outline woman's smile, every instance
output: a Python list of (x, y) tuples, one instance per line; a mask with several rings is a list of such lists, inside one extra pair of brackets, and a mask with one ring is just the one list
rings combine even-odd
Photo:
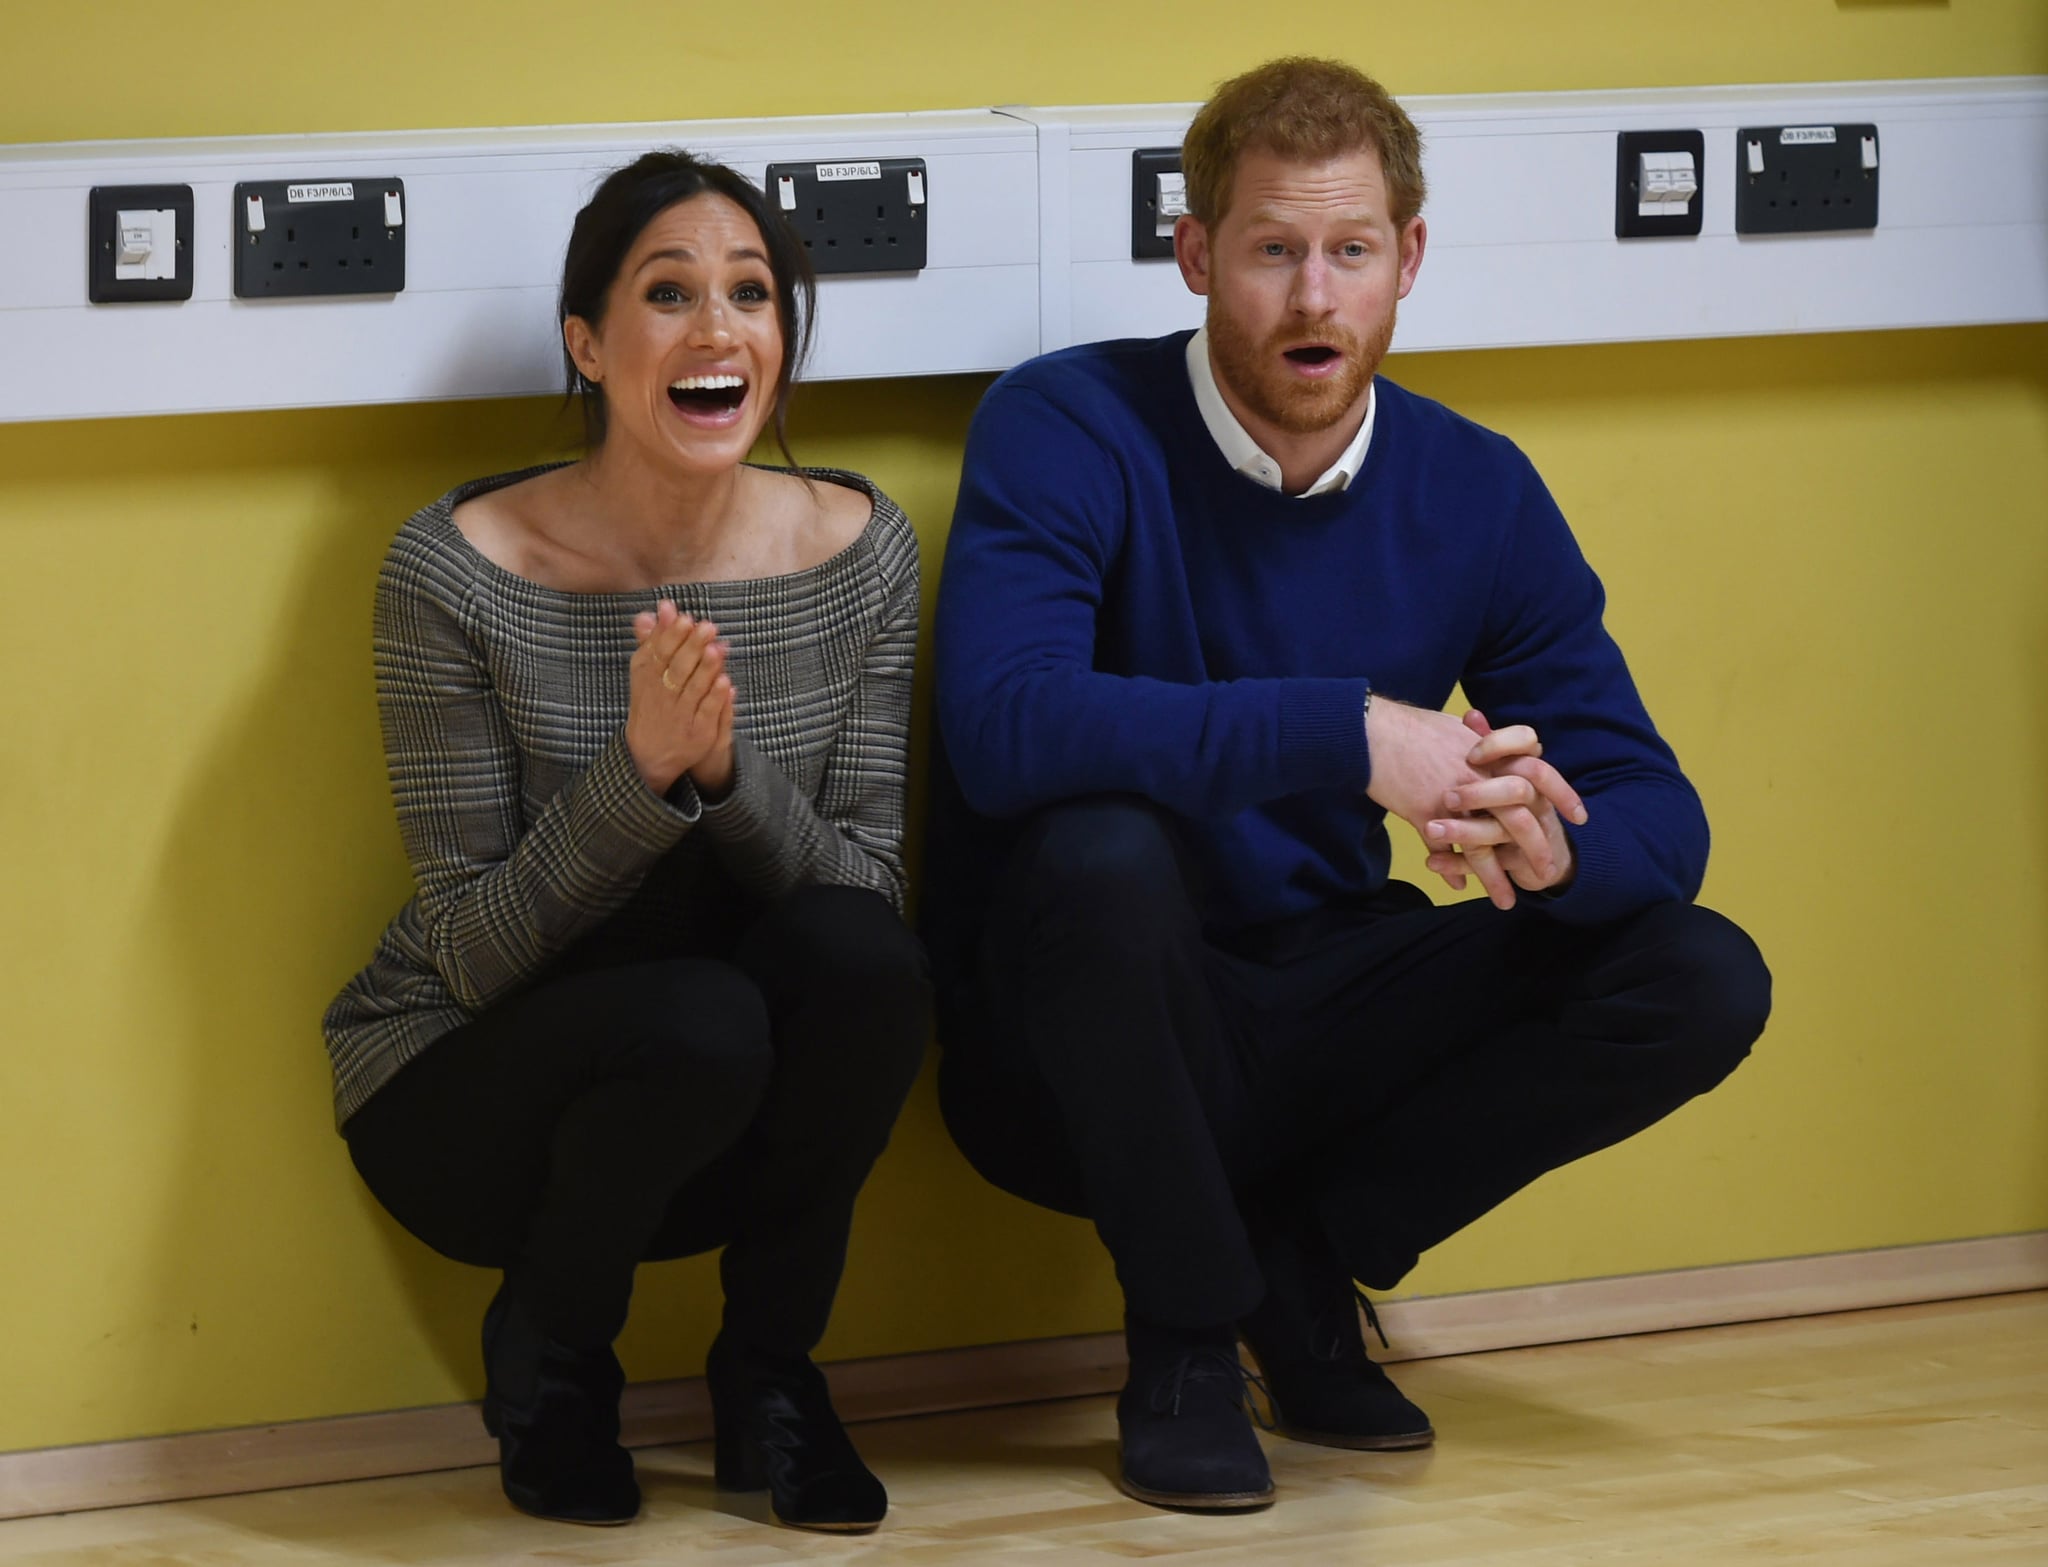
[(743, 375), (728, 370), (686, 376), (672, 381), (668, 388), (669, 399), (681, 416), (688, 422), (703, 428), (724, 429), (741, 420), (750, 391), (748, 383)]

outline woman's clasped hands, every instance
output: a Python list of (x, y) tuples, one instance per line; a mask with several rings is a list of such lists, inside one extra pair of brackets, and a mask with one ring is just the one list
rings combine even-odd
[(640, 775), (653, 792), (664, 794), (686, 773), (700, 794), (715, 799), (730, 789), (733, 770), (732, 741), (735, 693), (726, 665), (728, 650), (713, 621), (692, 618), (667, 599), (634, 617), (634, 634), (639, 645), (631, 660), (626, 742)]

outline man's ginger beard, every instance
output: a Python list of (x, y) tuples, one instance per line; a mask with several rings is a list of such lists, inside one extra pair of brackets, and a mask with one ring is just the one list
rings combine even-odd
[[(1260, 419), (1290, 434), (1305, 435), (1328, 429), (1356, 406), (1390, 346), (1398, 307), (1390, 305), (1384, 320), (1367, 340), (1332, 322), (1313, 328), (1288, 328), (1274, 334), (1263, 344), (1256, 344), (1234, 318), (1219, 308), (1212, 294), (1207, 313), (1208, 345), (1219, 379)], [(1303, 380), (1284, 370), (1283, 349), (1306, 346), (1323, 343), (1344, 354), (1343, 368), (1326, 380)]]

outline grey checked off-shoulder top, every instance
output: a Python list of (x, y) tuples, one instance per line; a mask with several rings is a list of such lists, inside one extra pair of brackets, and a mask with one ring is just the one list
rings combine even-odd
[[(375, 598), (374, 657), (385, 750), (399, 826), (418, 890), (323, 1017), (340, 1125), (430, 1042), (526, 984), (600, 925), (654, 931), (700, 925), (735, 888), (765, 901), (810, 882), (870, 887), (903, 905), (904, 775), (920, 590), (917, 539), (902, 511), (863, 478), (835, 470), (805, 470), (816, 480), (851, 485), (872, 497), (873, 518), (842, 553), (796, 574), (747, 581), (668, 584), (630, 593), (584, 594), (545, 588), (494, 565), (465, 540), (451, 516), (463, 499), (543, 472), (536, 468), (466, 483), (409, 518), (387, 552)], [(719, 624), (737, 693), (734, 785), (722, 801), (706, 803), (683, 780), (664, 799), (644, 787), (624, 742), (634, 615), (662, 596)]]

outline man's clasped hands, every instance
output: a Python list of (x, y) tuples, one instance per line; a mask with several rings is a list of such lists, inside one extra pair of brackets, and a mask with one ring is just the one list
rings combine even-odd
[(1462, 892), (1469, 874), (1476, 875), (1491, 901), (1501, 909), (1513, 908), (1518, 891), (1539, 892), (1567, 885), (1575, 871), (1573, 849), (1562, 824), (1584, 825), (1589, 816), (1579, 795), (1542, 756), (1542, 745), (1533, 727), (1517, 724), (1495, 731), (1480, 711), (1468, 711), (1462, 719), (1375, 696), (1369, 707), (1366, 727), (1373, 768), (1367, 796), (1415, 829), (1427, 849), (1426, 867)]

